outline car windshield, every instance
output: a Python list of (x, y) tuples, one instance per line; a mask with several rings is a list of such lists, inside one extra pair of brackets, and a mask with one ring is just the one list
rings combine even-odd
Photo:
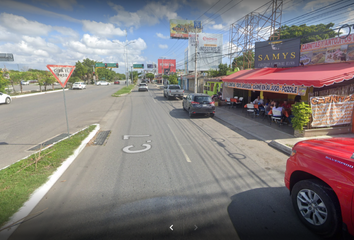
[(180, 86), (169, 86), (169, 89), (180, 89)]
[(138, 86), (148, 86), (145, 84), (141, 84)]
[(195, 102), (204, 103), (208, 103), (212, 102), (212, 100), (210, 96), (195, 96), (194, 100)]

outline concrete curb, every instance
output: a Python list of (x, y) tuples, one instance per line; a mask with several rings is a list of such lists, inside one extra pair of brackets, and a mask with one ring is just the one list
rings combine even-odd
[(26, 201), (22, 207), (16, 212), (4, 226), (3, 228), (5, 228), (13, 223), (20, 221), (20, 222), (16, 224), (12, 227), (6, 230), (0, 231), (0, 239), (8, 239), (11, 235), (17, 228), (21, 222), (21, 219), (27, 217), (30, 212), (34, 209), (39, 202), (62, 175), (76, 158), (85, 147), (89, 141), (93, 138), (100, 129), (100, 125), (96, 123), (96, 128), (87, 136), (81, 144), (68, 159), (65, 160), (62, 164), (49, 178), (47, 182), (33, 192), (28, 201)]
[(276, 140), (273, 140), (267, 144), (272, 147), (277, 149), (278, 150), (285, 153), (286, 154), (290, 156), (292, 152), (292, 148), (281, 143)]
[[(16, 96), (12, 96), (10, 97), (14, 99), (17, 98), (21, 98), (33, 96), (46, 94), (58, 92), (62, 92), (62, 88), (61, 90), (57, 90), (46, 92), (42, 92), (38, 93), (28, 94)], [(70, 89), (68, 89), (63, 90), (66, 91)]]

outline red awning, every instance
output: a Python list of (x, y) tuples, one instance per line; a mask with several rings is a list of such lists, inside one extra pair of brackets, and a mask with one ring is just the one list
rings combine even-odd
[(285, 69), (281, 68), (261, 68), (259, 69), (254, 69), (242, 70), (232, 74), (226, 77), (224, 77), (221, 79), (225, 82), (240, 82), (237, 80), (241, 79), (245, 80), (253, 77), (257, 77), (266, 75), (271, 73), (281, 71)]
[[(275, 71), (271, 72), (272, 71), (267, 72), (267, 69), (272, 69), (274, 68), (255, 69), (249, 71), (254, 71), (252, 75), (245, 74), (231, 79), (223, 79), (223, 81), (232, 82), (259, 84), (276, 84), (285, 85), (283, 84), (292, 85), (302, 85), (308, 87), (312, 86), (317, 88), (330, 85), (341, 82), (345, 80), (351, 80), (354, 76), (354, 62), (343, 62), (341, 63), (336, 63), (317, 65), (302, 66), (286, 69), (279, 69)], [(265, 70), (263, 71), (257, 71), (255, 70)], [(240, 72), (234, 73), (236, 74)], [(230, 75), (229, 77), (234, 75)]]

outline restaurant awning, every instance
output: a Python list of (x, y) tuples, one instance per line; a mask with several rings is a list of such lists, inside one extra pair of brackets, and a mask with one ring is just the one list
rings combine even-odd
[[(294, 85), (310, 87), (312, 86), (317, 88), (330, 85), (341, 82), (345, 80), (351, 80), (354, 76), (354, 62), (343, 62), (337, 63), (303, 66), (285, 69), (285, 68), (274, 71), (269, 70), (275, 68), (269, 68), (249, 70), (242, 75), (238, 76), (235, 75), (234, 77), (230, 79), (224, 78), (223, 81), (228, 82), (242, 83), (257, 84), (265, 84)], [(229, 77), (234, 75), (230, 75)]]
[(248, 79), (252, 77), (257, 77), (262, 76), (275, 72), (285, 70), (281, 68), (261, 68), (259, 69), (254, 69), (242, 70), (225, 77), (222, 77), (222, 81), (227, 82), (242, 82), (242, 81), (238, 81), (239, 79), (243, 79), (244, 82), (246, 78), (247, 79)]

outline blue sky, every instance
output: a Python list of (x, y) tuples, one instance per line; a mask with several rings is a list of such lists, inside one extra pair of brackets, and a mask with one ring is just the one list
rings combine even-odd
[[(169, 19), (185, 19), (192, 20), (197, 19), (202, 21), (203, 31), (209, 33), (222, 33), (224, 41), (224, 54), (227, 54), (230, 24), (270, 1), (264, 0), (200, 0), (196, 1), (180, 0), (161, 1), (157, 0), (144, 1), (140, 0), (123, 1), (117, 0), (104, 1), (92, 0), (16, 0), (0, 0), (0, 53), (14, 53), (15, 62), (0, 62), (0, 68), (4, 63), (8, 69), (24, 69), (33, 68), (46, 70), (46, 64), (68, 64), (73, 65), (79, 60), (86, 58), (104, 62), (119, 62), (120, 68), (115, 71), (123, 73), (125, 65), (124, 46), (127, 42), (135, 41), (127, 46), (129, 65), (136, 63), (157, 63), (159, 56), (177, 60), (177, 68), (183, 68), (184, 49), (188, 46), (188, 40), (169, 39)], [(283, 15), (282, 22), (338, 1), (334, 0), (284, 0)], [(352, 1), (342, 0), (345, 8), (336, 15), (330, 17), (323, 15), (307, 21), (307, 25), (333, 22), (337, 25), (354, 21), (350, 17), (354, 12), (354, 8), (347, 5)], [(299, 24), (299, 21), (293, 21), (288, 24)], [(223, 62), (228, 62), (228, 58), (224, 58)]]

